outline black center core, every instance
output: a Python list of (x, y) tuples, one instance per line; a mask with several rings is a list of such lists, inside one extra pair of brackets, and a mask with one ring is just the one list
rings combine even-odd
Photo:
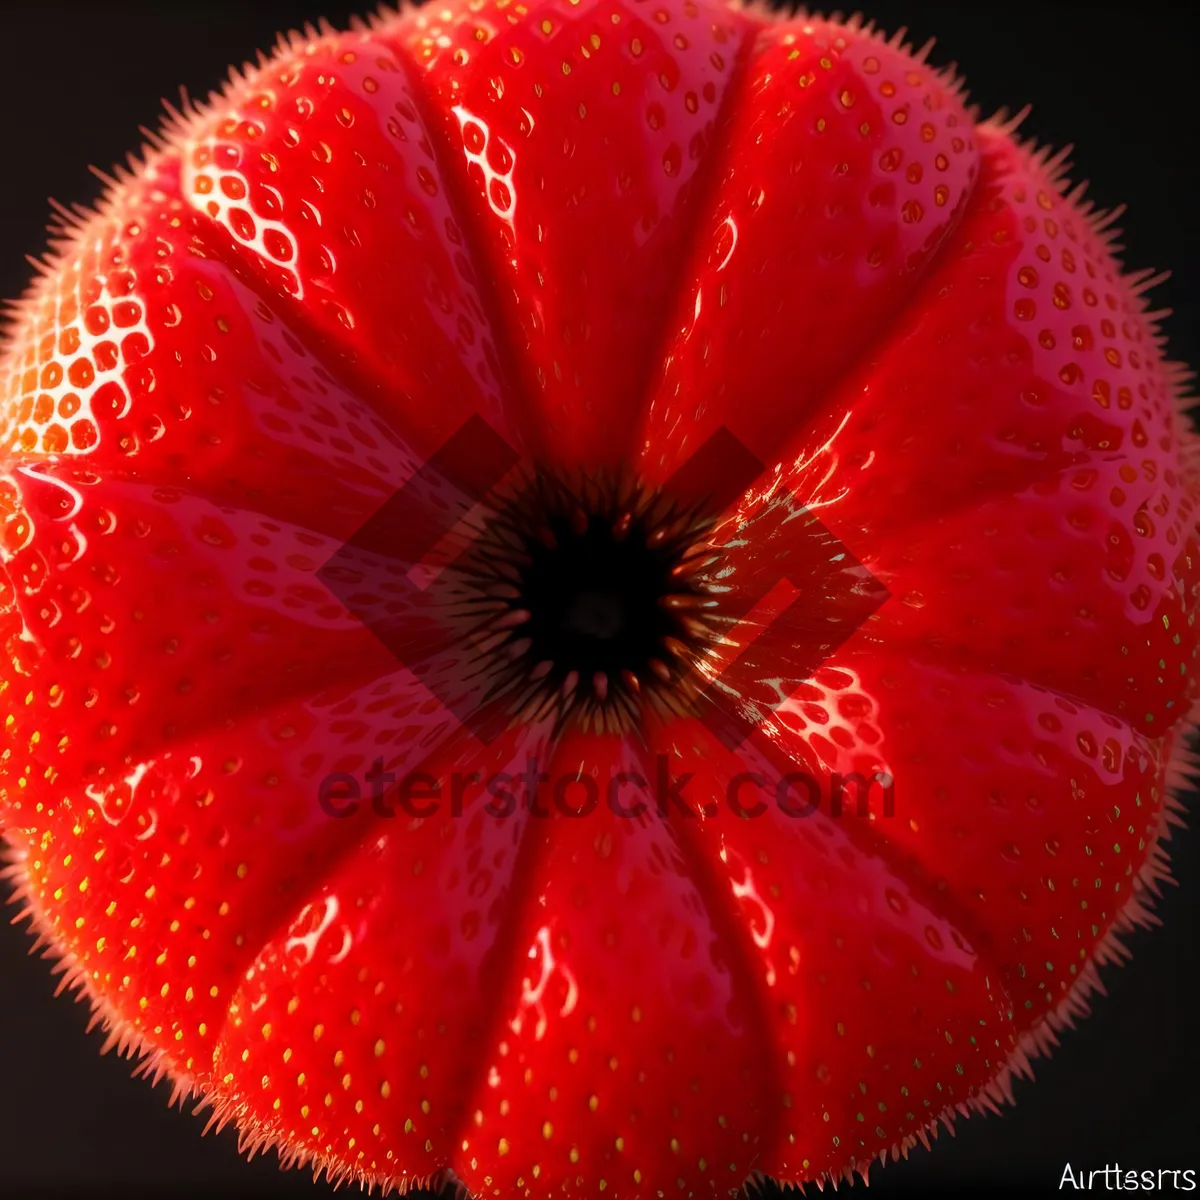
[(676, 547), (650, 545), (644, 523), (636, 521), (618, 533), (609, 517), (591, 516), (584, 522), (563, 517), (550, 517), (546, 524), (550, 534), (527, 544), (528, 563), (521, 570), (521, 604), (530, 615), (520, 634), (530, 639), (529, 660), (553, 663), (553, 675), (562, 680), (575, 671), (587, 688), (598, 674), (616, 681), (626, 671), (643, 678), (650, 662), (664, 658), (663, 639), (679, 635), (676, 618), (663, 601), (679, 589), (672, 576), (678, 559)]
[(465, 565), (450, 579), (456, 597), (450, 609), (463, 620), (463, 638), (479, 649), (472, 676), (486, 683), (486, 699), (506, 721), (577, 720), (585, 727), (613, 732), (632, 727), (644, 712), (689, 712), (703, 655), (714, 640), (717, 601), (707, 574), (715, 560), (708, 542), (712, 521), (694, 508), (624, 476), (565, 478), (545, 471), (522, 476), (511, 490), (499, 492), (481, 521), (480, 534)]

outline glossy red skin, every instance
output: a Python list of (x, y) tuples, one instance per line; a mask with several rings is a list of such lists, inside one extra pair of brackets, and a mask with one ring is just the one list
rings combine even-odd
[[(1180, 729), (1195, 695), (1196, 453), (1150, 316), (1053, 164), (967, 112), (954, 83), (864, 29), (703, 4), (604, 2), (448, 5), (387, 18), (368, 30), (297, 37), (203, 112), (187, 115), (66, 242), (20, 312), (0, 368), (3, 541), (3, 818), (27, 906), (111, 1031), (262, 1143), (341, 1175), (404, 1188), (451, 1168), (474, 1194), (637, 1197), (726, 1193), (755, 1171), (790, 1180), (836, 1177), (911, 1144), (943, 1115), (989, 1105), (1086, 993), (1113, 934), (1138, 917), (1182, 759)], [(726, 563), (748, 573), (778, 535), (790, 491), (887, 585), (893, 598), (807, 682), (764, 661), (745, 703), (795, 693), (736, 757), (696, 720), (649, 724), (640, 740), (524, 727), (481, 749), (318, 583), (312, 573), (472, 411), (532, 456), (558, 467), (632, 464), (661, 481), (723, 423), (778, 472), (778, 485), (749, 491), (737, 511), (757, 523)], [(606, 778), (663, 751), (693, 775), (697, 809), (741, 769), (891, 772), (896, 816), (669, 820), (490, 818), (473, 799), (461, 819), (331, 821), (314, 801), (325, 771), (362, 771), (383, 746), (390, 759), (437, 774), (524, 762)]]

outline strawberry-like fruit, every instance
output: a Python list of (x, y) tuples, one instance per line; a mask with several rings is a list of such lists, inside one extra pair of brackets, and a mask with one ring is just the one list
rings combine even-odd
[[(791, 1181), (837, 1179), (920, 1142), (940, 1119), (990, 1106), (1084, 1002), (1118, 933), (1144, 914), (1184, 758), (1197, 644), (1196, 443), (1138, 278), (1121, 274), (1104, 224), (1065, 189), (1062, 165), (969, 110), (955, 81), (863, 26), (690, 0), (453, 0), (353, 28), (297, 34), (202, 109), (180, 112), (93, 214), (65, 214), (54, 257), (17, 311), (0, 367), (1, 814), (24, 907), (116, 1044), (286, 1160), (388, 1188), (456, 1177), (473, 1195), (647, 1197), (727, 1194), (756, 1173)], [(472, 532), (417, 586), (393, 549), (449, 505), (430, 463), (457, 462)], [(417, 813), (365, 779), (421, 772)], [(542, 776), (506, 808), (479, 781)], [(840, 805), (834, 781), (853, 774), (878, 784)], [(480, 445), (524, 462), (506, 475)], [(807, 780), (824, 800), (807, 806), (792, 786)], [(403, 494), (419, 516), (386, 515)]]

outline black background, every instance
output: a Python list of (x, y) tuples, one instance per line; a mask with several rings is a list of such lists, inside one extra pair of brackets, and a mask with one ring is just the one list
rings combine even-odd
[[(935, 64), (958, 62), (983, 113), (1034, 104), (1022, 133), (1054, 146), (1075, 143), (1073, 178), (1093, 181), (1089, 194), (1102, 208), (1125, 202), (1124, 259), (1132, 267), (1173, 268), (1174, 276), (1154, 293), (1157, 304), (1175, 309), (1165, 323), (1174, 357), (1197, 364), (1197, 304), (1200, 255), (1197, 134), (1198, 18), (1181, 6), (1144, 2), (1132, 6), (912, 3), (869, 4), (867, 12), (890, 33), (904, 24), (917, 44), (936, 34)], [(1050, 1060), (1037, 1063), (1038, 1082), (1017, 1084), (1018, 1105), (1003, 1116), (959, 1122), (956, 1138), (941, 1136), (933, 1152), (872, 1173), (872, 1194), (1056, 1190), (1066, 1162), (1091, 1169), (1118, 1162), (1127, 1169), (1200, 1167), (1200, 1061), (1196, 1014), (1200, 838), (1184, 830), (1171, 843), (1178, 888), (1170, 888), (1158, 908), (1165, 928), (1132, 936), (1133, 966), (1103, 971), (1109, 994)], [(277, 31), (325, 16), (341, 27), (355, 7), (331, 2), (46, 3), (0, 7), (0, 297), (18, 297), (30, 274), (22, 256), (43, 249), (48, 195), (65, 202), (95, 200), (101, 188), (86, 166), (107, 167), (140, 144), (137, 126), (157, 124), (160, 97), (176, 98), (180, 83), (198, 98), (222, 82), (225, 67), (272, 46)], [(273, 1154), (248, 1165), (237, 1157), (232, 1133), (200, 1138), (201, 1120), (166, 1106), (169, 1085), (130, 1081), (127, 1061), (98, 1055), (98, 1036), (84, 1037), (85, 1006), (52, 999), (48, 963), (26, 956), (26, 930), (0, 925), (0, 1191), (6, 1195), (329, 1194), (302, 1173), (281, 1173)]]

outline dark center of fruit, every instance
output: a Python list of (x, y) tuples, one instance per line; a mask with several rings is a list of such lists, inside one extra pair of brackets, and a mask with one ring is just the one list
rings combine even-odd
[(524, 480), (485, 517), (467, 571), (478, 621), (471, 635), (489, 679), (488, 701), (503, 702), (511, 718), (530, 719), (551, 713), (597, 721), (602, 728), (619, 729), (637, 718), (645, 705), (683, 712), (697, 683), (695, 665), (712, 636), (709, 620), (716, 605), (698, 572), (713, 557), (704, 535), (710, 522), (661, 495), (629, 484), (589, 482), (575, 487), (546, 475)]

